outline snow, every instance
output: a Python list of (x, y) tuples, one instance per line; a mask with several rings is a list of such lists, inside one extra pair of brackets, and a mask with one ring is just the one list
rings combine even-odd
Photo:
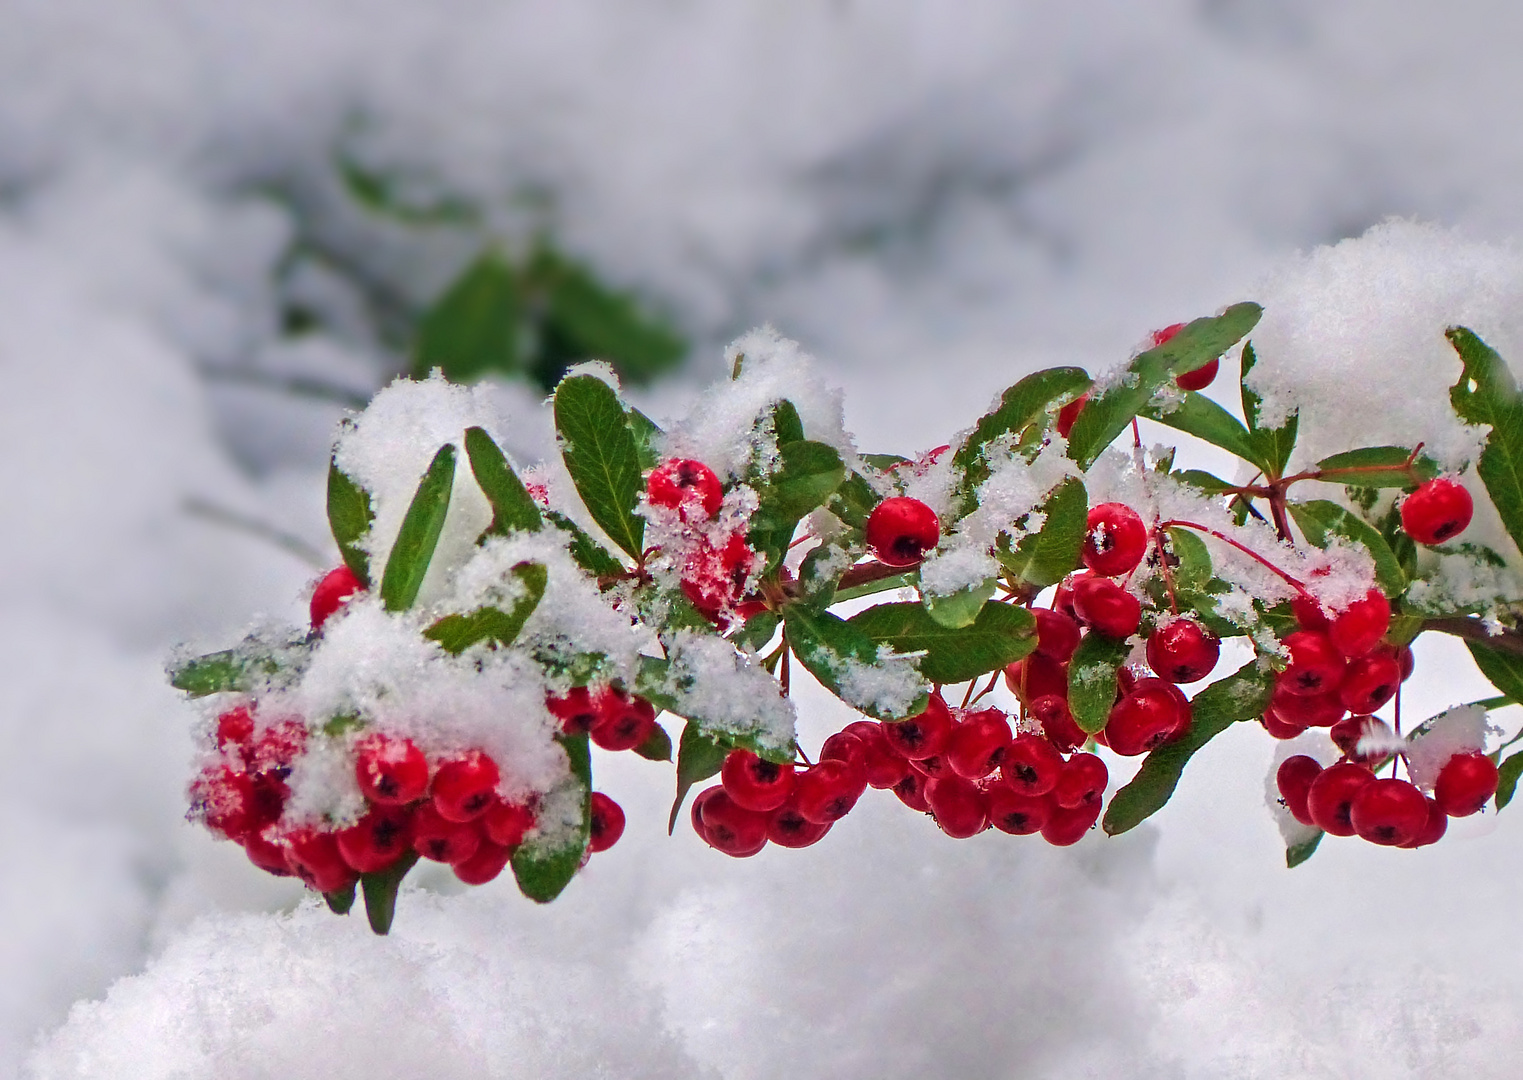
[[(1403, 378), (1441, 392), (1456, 368), (1435, 324), (1461, 315), (1508, 356), (1514, 236), (1522, 229), (1515, 45), (1523, 17), (1507, 5), (1168, 3), (885, 5), (437, 3), (203, 5), (182, 0), (6, 2), (0, 63), (0, 500), (7, 509), (0, 580), (0, 801), (11, 823), (0, 841), (0, 1076), (14, 1075), (40, 1036), (31, 1076), (873, 1076), (877, 1075), (1511, 1077), (1523, 1038), (1523, 984), (1506, 949), (1520, 860), (1513, 809), (1454, 822), (1442, 843), (1415, 854), (1332, 840), (1290, 873), (1260, 787), (1271, 750), (1257, 724), (1237, 724), (1193, 760), (1170, 807), (1136, 834), (1059, 851), (1004, 836), (952, 843), (886, 796), (872, 795), (817, 848), (732, 862), (664, 829), (670, 768), (599, 755), (598, 782), (630, 810), (630, 829), (552, 907), (537, 908), (501, 885), (407, 892), (391, 939), (298, 903), (301, 887), (267, 877), (181, 819), (196, 713), (162, 684), (161, 660), (174, 643), (223, 648), (260, 619), (295, 623), (318, 566), (182, 508), (195, 495), (269, 522), (327, 552), (322, 472), (342, 403), (292, 396), (245, 377), (298, 372), (368, 395), (403, 365), (376, 334), (348, 260), (407, 296), (427, 297), (473, 254), (477, 237), (390, 227), (343, 203), (331, 167), (339, 147), (490, 202), (491, 233), (515, 250), (541, 230), (675, 312), (696, 342), (691, 378), (725, 377), (722, 343), (767, 320), (820, 359), (864, 451), (938, 446), (1024, 372), (1058, 363), (1111, 366), (1149, 329), (1250, 297), (1270, 305), (1256, 340), (1264, 366), (1297, 360), (1294, 325), (1339, 343), (1338, 310), (1299, 288), (1324, 279), (1348, 296), (1350, 327), (1388, 313)], [(1332, 382), (1335, 425), (1399, 440), (1444, 398), (1404, 394), (1395, 381)], [(1403, 710), (1422, 717), (1489, 694), (1458, 643), (1424, 635)], [(521, 464), (551, 450), (537, 390), (495, 385), (505, 444)], [(810, 750), (846, 714), (798, 675), (803, 743)], [(686, 416), (694, 391), (683, 381), (631, 394), (653, 417)], [(279, 336), (282, 303), (293, 296), (319, 308), (328, 329), (301, 339)], [(1464, 227), (1390, 226), (1361, 250), (1317, 251), (1394, 215)], [(1388, 305), (1358, 281), (1377, 247), (1399, 266)], [(1473, 534), (1518, 557), (1479, 516)], [(1346, 366), (1305, 339), (1305, 362)]]

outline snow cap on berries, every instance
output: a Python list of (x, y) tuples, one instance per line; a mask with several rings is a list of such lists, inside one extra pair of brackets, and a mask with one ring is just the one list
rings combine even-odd
[(1466, 705), (1452, 708), (1425, 723), (1412, 733), (1407, 745), (1406, 756), (1412, 781), (1420, 787), (1430, 791), (1444, 765), (1455, 755), (1483, 751), (1487, 735), (1492, 729), (1488, 722), (1488, 711), (1480, 705)]

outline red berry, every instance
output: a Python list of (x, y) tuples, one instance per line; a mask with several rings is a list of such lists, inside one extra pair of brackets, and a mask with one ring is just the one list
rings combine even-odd
[(288, 867), (310, 887), (317, 891), (326, 893), (343, 889), (356, 880), (357, 874), (343, 859), (334, 834), (329, 831), (303, 827), (287, 835), (285, 854)]
[(897, 797), (908, 807), (919, 812), (929, 811), (924, 792), (928, 778), (916, 769), (911, 768), (900, 781), (896, 783), (892, 789)]
[(1323, 770), (1319, 762), (1305, 754), (1287, 758), (1279, 767), (1276, 776), (1277, 787), (1288, 810), (1297, 821), (1305, 825), (1315, 824), (1308, 809), (1308, 796), (1313, 783)]
[(1315, 695), (1302, 695), (1293, 693), (1278, 681), (1271, 700), (1271, 708), (1282, 722), (1303, 727), (1328, 727), (1340, 719), (1348, 712), (1342, 704), (1337, 690)]
[(219, 750), (225, 751), (231, 746), (243, 747), (248, 743), (254, 731), (255, 723), (250, 708), (246, 705), (241, 705), (219, 715), (216, 733), (216, 742)]
[(1355, 715), (1344, 719), (1333, 725), (1328, 736), (1349, 760), (1357, 764), (1368, 765), (1388, 757), (1389, 751), (1383, 751), (1372, 754), (1360, 754), (1357, 748), (1360, 741), (1367, 735), (1391, 735), (1391, 729), (1384, 721), (1369, 715)]
[(1055, 588), (1051, 604), (1051, 609), (1067, 616), (1077, 619), (1073, 604), (1073, 593), (1072, 589), (1074, 582), (1089, 575), (1084, 572), (1076, 572)]
[(461, 757), (441, 764), (434, 777), (432, 785), (432, 801), (441, 816), (452, 822), (470, 822), (484, 814), (496, 801), (495, 791), (500, 779), (498, 767), (491, 757), (478, 750), (471, 750)]
[(1498, 768), (1488, 757), (1478, 752), (1456, 754), (1441, 768), (1435, 784), (1434, 799), (1442, 810), (1450, 817), (1468, 816), (1476, 812), (1494, 795), (1498, 785)]
[(1180, 389), (1188, 391), (1198, 391), (1202, 390), (1211, 384), (1217, 376), (1219, 370), (1220, 358), (1214, 358), (1203, 365), (1175, 377), (1176, 384)]
[(612, 847), (621, 837), (625, 829), (626, 819), (624, 812), (617, 802), (601, 792), (592, 792), (590, 800), (589, 817), (590, 829), (588, 850), (593, 853), (602, 852)]
[(909, 769), (908, 762), (889, 745), (887, 738), (877, 722), (864, 720), (850, 723), (843, 731), (856, 737), (862, 749), (862, 762), (869, 786), (879, 789), (891, 788), (900, 781)]
[(685, 459), (670, 459), (655, 469), (647, 480), (647, 494), (651, 504), (684, 511), (685, 519), (690, 508), (700, 508), (704, 515), (711, 518), (717, 514), (722, 503), (723, 493), (721, 482), (713, 470), (700, 461)]
[(1426, 804), (1428, 813), (1427, 820), (1423, 828), (1416, 837), (1399, 846), (1405, 848), (1415, 848), (1427, 846), (1438, 841), (1446, 832), (1448, 818), (1433, 798), (1426, 798)]
[(447, 819), (440, 814), (434, 802), (425, 802), (418, 805), (412, 815), (412, 844), (415, 851), (423, 857), (452, 865), (465, 861), (475, 854), (481, 842), (481, 835), (475, 824), (458, 822)]
[(939, 828), (948, 835), (959, 839), (971, 837), (988, 827), (987, 807), (983, 793), (973, 781), (953, 774), (928, 781), (925, 791), (926, 801)]
[(770, 812), (785, 803), (793, 791), (795, 783), (795, 766), (791, 763), (777, 763), (762, 758), (745, 749), (735, 749), (728, 754), (721, 769), (721, 783), (728, 796), (743, 809), (760, 812)]
[(1151, 347), (1156, 348), (1166, 343), (1178, 334), (1186, 325), (1182, 322), (1177, 322), (1151, 333)]
[(817, 824), (829, 824), (839, 819), (851, 810), (867, 787), (865, 773), (861, 765), (853, 762), (833, 760), (819, 762), (796, 778), (794, 788), (794, 802), (801, 815), (806, 819)]
[(822, 745), (819, 755), (819, 760), (837, 760), (854, 762), (865, 767), (865, 751), (860, 739), (850, 732), (840, 731), (829, 736)]
[(1423, 484), (1403, 501), (1401, 508), (1402, 527), (1415, 542), (1429, 546), (1443, 543), (1464, 531), (1470, 523), (1473, 515), (1473, 500), (1467, 489), (1457, 481), (1447, 478), (1438, 478)]
[(1408, 681), (1415, 669), (1415, 658), (1410, 645), (1404, 645), (1395, 650), (1395, 654), (1400, 670), (1400, 677), (1403, 682)]
[(1077, 842), (1092, 828), (1099, 816), (1102, 804), (1098, 797), (1073, 807), (1052, 806), (1048, 819), (1041, 829), (1041, 835), (1052, 846), (1068, 846)]
[(310, 601), (310, 617), (313, 630), (320, 630), (326, 621), (356, 593), (363, 590), (364, 586), (347, 566), (342, 566), (327, 573), (316, 585)]
[(992, 826), (1006, 833), (1014, 835), (1029, 835), (1039, 832), (1046, 825), (1053, 808), (1052, 802), (1044, 797), (1021, 794), (1005, 786), (995, 785), (985, 794), (989, 821)]
[(1111, 502), (1095, 506), (1088, 511), (1087, 528), (1081, 554), (1082, 561), (1096, 575), (1117, 576), (1131, 572), (1141, 561), (1147, 547), (1147, 529), (1140, 516), (1125, 503)]
[(1064, 760), (1050, 741), (1035, 734), (1024, 733), (1015, 737), (1000, 765), (1000, 771), (1007, 787), (1014, 793), (1028, 797), (1042, 796), (1053, 790), (1064, 767)]
[(949, 736), (945, 755), (952, 772), (967, 779), (978, 780), (992, 773), (999, 765), (1012, 742), (1012, 732), (1008, 719), (999, 709), (989, 708), (966, 715)]
[(1155, 631), (1148, 640), (1146, 652), (1149, 666), (1162, 678), (1172, 683), (1181, 684), (1193, 683), (1206, 677), (1216, 665), (1220, 651), (1219, 640), (1192, 619), (1183, 618), (1172, 621)]
[(1389, 602), (1380, 590), (1370, 589), (1364, 598), (1354, 602), (1332, 619), (1328, 632), (1333, 644), (1346, 657), (1364, 656), (1377, 646), (1389, 627), (1391, 611)]
[(1306, 593), (1299, 593), (1292, 601), (1292, 610), (1301, 630), (1322, 631), (1327, 629), (1330, 624), (1329, 616), (1316, 598)]
[(249, 834), (242, 838), (241, 843), (250, 861), (257, 867), (275, 876), (292, 876), (292, 872), (286, 860), (284, 847), (271, 838), (269, 834), (274, 830), (268, 828), (260, 832)]
[(1278, 740), (1288, 740), (1298, 736), (1307, 730), (1305, 726), (1288, 722), (1282, 719), (1272, 706), (1260, 717), (1259, 722), (1271, 736)]
[(785, 803), (772, 813), (768, 821), (767, 839), (782, 847), (794, 849), (808, 847), (822, 839), (831, 829), (831, 824), (820, 824), (807, 820), (793, 803)]
[(429, 772), (426, 755), (410, 740), (377, 733), (365, 737), (359, 744), (355, 769), (359, 785), (366, 798), (377, 805), (400, 805), (413, 802), (422, 797), (428, 788)]
[(1352, 836), (1356, 831), (1350, 817), (1352, 805), (1360, 790), (1375, 779), (1367, 768), (1343, 761), (1324, 770), (1313, 781), (1308, 793), (1307, 810), (1315, 825), (1333, 836)]
[(1054, 610), (1035, 608), (1032, 612), (1036, 619), (1037, 639), (1036, 653), (1060, 664), (1066, 663), (1070, 660), (1080, 641), (1081, 630), (1077, 622), (1067, 614)]
[(560, 722), (561, 730), (568, 734), (588, 733), (600, 717), (599, 704), (585, 685), (570, 689), (566, 694), (547, 696), (546, 707)]
[(1118, 640), (1125, 639), (1137, 631), (1141, 617), (1141, 605), (1138, 598), (1107, 578), (1097, 577), (1085, 577), (1076, 582), (1074, 588), (1075, 609), (1080, 619), (1101, 635)]
[(891, 566), (911, 566), (921, 561), (925, 552), (936, 547), (940, 538), (940, 525), (937, 516), (931, 508), (919, 500), (906, 497), (892, 497), (882, 501), (870, 514), (865, 526), (865, 541), (879, 561)]
[(1350, 819), (1357, 834), (1367, 841), (1386, 846), (1399, 846), (1414, 840), (1426, 829), (1428, 818), (1427, 800), (1415, 786), (1406, 780), (1387, 778), (1372, 780), (1361, 788), (1351, 805)]
[(487, 839), (495, 845), (510, 849), (518, 847), (529, 830), (534, 827), (536, 818), (532, 808), (522, 804), (498, 801), (481, 818), (481, 827)]
[(1088, 391), (1060, 409), (1057, 416), (1055, 426), (1058, 434), (1067, 439), (1075, 422), (1087, 403), (1089, 396)]
[(596, 702), (598, 714), (589, 731), (590, 740), (600, 748), (611, 751), (632, 750), (644, 743), (656, 727), (656, 712), (651, 703), (639, 696), (608, 688), (599, 695)]
[(188, 816), (203, 823), (208, 829), (226, 838), (237, 840), (252, 831), (257, 824), (254, 805), (253, 784), (249, 777), (224, 765), (218, 765), (203, 771), (192, 783), (189, 793), (191, 808)]
[(307, 738), (307, 729), (301, 721), (294, 719), (287, 719), (271, 725), (253, 739), (246, 747), (245, 760), (251, 773), (272, 775), (282, 779), (289, 775), (296, 758), (304, 752)]
[(1276, 687), (1291, 695), (1310, 696), (1337, 690), (1343, 677), (1346, 661), (1327, 634), (1308, 631), (1297, 631), (1287, 636), (1283, 643), (1292, 655), (1288, 666), (1278, 677)]
[(702, 821), (702, 811), (705, 804), (712, 798), (724, 793), (723, 787), (717, 785), (705, 789), (696, 796), (690, 806), (690, 817), (693, 830), (707, 843), (713, 844), (708, 837), (707, 830)]
[(930, 698), (927, 707), (921, 714), (896, 722), (883, 721), (881, 728), (889, 746), (903, 757), (913, 761), (933, 756), (941, 752), (950, 736), (953, 724), (949, 709), (939, 695), (933, 694)]
[(390, 866), (411, 848), (411, 812), (404, 808), (393, 806), (382, 806), (374, 809), (353, 826), (336, 832), (336, 840), (340, 854), (346, 864), (359, 873), (377, 872)]
[(700, 803), (695, 803), (694, 810), (703, 827), (702, 835), (711, 846), (724, 853), (736, 857), (748, 857), (760, 851), (766, 844), (770, 814), (747, 810), (738, 805), (719, 787)]
[(459, 880), (466, 884), (475, 886), (484, 885), (499, 876), (508, 864), (512, 853), (510, 849), (484, 840), (471, 857), (453, 864), (452, 869)]
[(1044, 736), (1057, 749), (1064, 752), (1071, 751), (1085, 743), (1088, 737), (1073, 718), (1065, 695), (1046, 695), (1031, 702), (1026, 713), (1040, 724)]
[(1108, 771), (1102, 760), (1098, 756), (1088, 753), (1078, 753), (1066, 762), (1051, 795), (1056, 806), (1063, 809), (1072, 809), (1092, 802), (1097, 804), (1101, 801), (1108, 779)]
[(1005, 685), (1024, 702), (1030, 702), (1038, 698), (1050, 695), (1066, 696), (1068, 692), (1068, 679), (1066, 665), (1038, 652), (1005, 666), (1004, 673)]
[(691, 554), (684, 568), (681, 584), (684, 593), (706, 618), (717, 622), (724, 610), (741, 600), (745, 585), (757, 562), (757, 555), (746, 543), (742, 535), (734, 534), (723, 548), (716, 550), (706, 545), (701, 546)]
[(1188, 729), (1189, 719), (1176, 697), (1165, 688), (1170, 685), (1159, 679), (1142, 679), (1110, 712), (1105, 729), (1107, 743), (1113, 751), (1123, 756), (1135, 756), (1145, 753), (1182, 734)]
[(1379, 708), (1394, 696), (1400, 684), (1400, 670), (1398, 662), (1388, 655), (1376, 654), (1356, 658), (1349, 663), (1338, 691), (1340, 703), (1351, 712), (1368, 714)]

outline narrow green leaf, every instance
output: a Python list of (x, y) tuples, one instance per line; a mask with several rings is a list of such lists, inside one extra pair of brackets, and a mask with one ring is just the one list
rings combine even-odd
[(913, 586), (918, 579), (918, 571), (906, 571), (906, 572), (837, 591), (831, 602), (831, 606), (847, 601), (892, 590)]
[(939, 596), (926, 593), (922, 588), (922, 604), (935, 623), (949, 629), (959, 629), (972, 626), (988, 600), (993, 597), (996, 587), (996, 579), (990, 578), (979, 585), (959, 590), (949, 595)]
[(1498, 785), (1495, 794), (1495, 808), (1499, 811), (1511, 802), (1515, 794), (1519, 779), (1523, 772), (1523, 752), (1519, 752), (1505, 759), (1498, 768)]
[(485, 251), (461, 273), (422, 316), (414, 349), (413, 376), (423, 378), (436, 367), (451, 381), (468, 382), (491, 373), (517, 374), (522, 366), (520, 342), (522, 319), (520, 288), (515, 271), (497, 251)]
[(644, 520), (634, 514), (641, 486), (639, 451), (625, 410), (613, 388), (595, 376), (583, 375), (563, 379), (554, 393), (554, 414), (557, 429), (563, 441), (562, 455), (574, 483), (591, 516), (615, 544), (638, 561), (642, 555)]
[(887, 645), (897, 653), (926, 652), (919, 662), (920, 673), (933, 683), (948, 684), (962, 682), (999, 669), (1028, 655), (1036, 647), (1035, 619), (1027, 609), (1012, 604), (986, 603), (972, 624), (960, 629), (948, 628), (937, 621), (918, 603), (893, 603), (874, 606), (852, 617), (848, 623), (875, 643)]
[(1251, 460), (1265, 468), (1271, 478), (1278, 478), (1282, 476), (1294, 448), (1298, 431), (1298, 414), (1292, 413), (1281, 428), (1267, 428), (1261, 424), (1262, 398), (1248, 386), (1247, 376), (1256, 363), (1256, 355), (1250, 342), (1242, 351), (1240, 382), (1242, 406), (1256, 454)]
[(1174, 479), (1199, 489), (1209, 494), (1221, 494), (1233, 490), (1238, 486), (1203, 470), (1189, 469), (1170, 474)]
[(1069, 437), (1069, 456), (1086, 470), (1168, 380), (1180, 373), (1198, 368), (1226, 352), (1254, 327), (1263, 311), (1257, 304), (1241, 303), (1228, 307), (1220, 315), (1193, 320), (1168, 341), (1135, 357), (1129, 365), (1127, 378), (1113, 382), (1103, 392), (1093, 393), (1075, 422)]
[(323, 894), (325, 902), (332, 912), (339, 915), (347, 915), (352, 908), (356, 898), (357, 882), (351, 882), (346, 887)]
[(1134, 777), (1113, 796), (1104, 818), (1103, 827), (1108, 834), (1115, 835), (1130, 830), (1163, 807), (1175, 791), (1182, 773), (1192, 756), (1213, 738), (1236, 722), (1260, 716), (1269, 703), (1273, 688), (1273, 673), (1260, 670), (1256, 661), (1251, 661), (1232, 675), (1212, 684), (1192, 699), (1192, 724), (1183, 736), (1150, 752)]
[[(877, 719), (897, 720), (923, 711), (929, 688), (923, 685), (913, 701), (894, 705), (864, 685), (883, 681), (876, 677), (881, 670), (912, 663), (902, 659), (879, 660), (877, 641), (860, 627), (827, 612), (813, 610), (803, 605), (789, 605), (784, 611), (785, 632), (793, 655), (827, 689), (849, 705)], [(919, 604), (897, 605), (914, 609), (917, 618), (943, 634), (950, 633), (935, 624)]]
[(470, 427), (465, 434), (465, 446), (473, 474), (493, 510), (493, 520), (487, 531), (490, 535), (505, 535), (514, 530), (538, 531), (543, 524), (539, 508), (511, 467), (502, 451), (488, 433), (480, 427)]
[(616, 578), (625, 572), (625, 566), (570, 518), (556, 511), (548, 510), (543, 513), (555, 526), (571, 536), (569, 551), (573, 558), (583, 570), (595, 577)]
[(1373, 558), (1377, 583), (1388, 597), (1398, 597), (1406, 590), (1407, 582), (1399, 561), (1378, 530), (1342, 506), (1327, 500), (1316, 500), (1304, 503), (1287, 503), (1287, 509), (1310, 543), (1319, 548), (1326, 547), (1329, 533), (1364, 546)]
[(548, 577), (545, 566), (531, 562), (523, 562), (513, 567), (511, 572), (525, 590), (510, 609), (505, 611), (495, 606), (483, 606), (468, 613), (446, 615), (424, 631), (424, 636), (439, 643), (448, 653), (458, 655), (479, 642), (490, 641), (500, 648), (511, 645), (543, 597)]
[(669, 817), (669, 836), (674, 830), (676, 821), (688, 793), (694, 785), (718, 774), (730, 749), (719, 740), (705, 734), (698, 723), (689, 721), (685, 726), (679, 740), (677, 764), (677, 784), (676, 795)]
[(369, 494), (338, 468), (334, 460), (330, 465), (327, 488), (327, 510), (331, 531), (345, 564), (368, 589), (371, 585), (368, 554), (359, 543), (369, 533), (373, 520), (373, 511)]
[(1083, 731), (1092, 734), (1104, 728), (1114, 705), (1118, 686), (1117, 673), (1131, 651), (1126, 642), (1108, 638), (1096, 633), (1089, 633), (1084, 637), (1069, 664), (1069, 703), (1074, 720)]
[(663, 727), (656, 725), (651, 732), (647, 739), (633, 750), (637, 755), (648, 760), (663, 762), (672, 761), (673, 746), (670, 737)]
[(1057, 399), (1076, 397), (1090, 386), (1090, 376), (1081, 368), (1063, 367), (1037, 371), (1025, 377), (1004, 392), (997, 407), (979, 419), (971, 433), (955, 452), (952, 464), (963, 474), (957, 489), (962, 496), (969, 496), (989, 476), (990, 470), (985, 457), (988, 444), (1001, 436), (1022, 430)]
[(390, 553), (380, 586), (380, 594), (386, 610), (394, 612), (408, 610), (415, 600), (430, 563), (448, 511), (455, 472), (456, 452), (453, 444), (446, 444), (438, 451), (418, 487)]
[(1326, 835), (1319, 829), (1311, 838), (1289, 847), (1286, 853), (1286, 862), (1287, 868), (1295, 868), (1308, 860), (1316, 851), (1324, 835)]
[(785, 399), (773, 407), (773, 424), (776, 441), (779, 445), (806, 439), (801, 419), (796, 408), (791, 401)]
[(871, 453), (861, 455), (862, 459), (873, 468), (886, 473), (895, 467), (911, 463), (911, 459), (898, 454), (884, 453)]
[(236, 648), (172, 662), (166, 667), (170, 685), (194, 697), (230, 692), (248, 693), (278, 677), (282, 681), (300, 674), (310, 655), (310, 647), (303, 638), (288, 642), (272, 643), (250, 636)]
[(521, 892), (532, 900), (543, 904), (555, 899), (572, 879), (579, 868), (588, 843), (590, 822), (591, 766), (587, 735), (557, 735), (557, 740), (566, 751), (571, 767), (571, 777), (545, 797), (543, 804), (566, 810), (569, 816), (553, 836), (531, 836), (512, 855), (512, 867)]
[(1467, 640), (1466, 644), (1479, 670), (1495, 688), (1507, 697), (1515, 701), (1523, 701), (1523, 658), (1490, 648), (1479, 642)]
[(1026, 584), (1044, 588), (1062, 581), (1078, 564), (1087, 527), (1088, 498), (1084, 484), (1076, 478), (1068, 478), (1058, 485), (1038, 508), (1046, 517), (1041, 529), (1022, 538), (1013, 551), (1009, 549), (1007, 536), (1002, 534), (996, 553), (1003, 568)]
[(1446, 335), (1463, 363), (1463, 373), (1450, 392), (1451, 404), (1460, 418), (1472, 424), (1491, 426), (1477, 466), (1478, 473), (1506, 529), (1519, 550), (1523, 552), (1523, 398), (1505, 361), (1469, 329), (1451, 326)]
[(1410, 448), (1395, 446), (1380, 446), (1356, 449), (1331, 456), (1317, 463), (1316, 468), (1323, 474), (1320, 478), (1329, 482), (1340, 482), (1346, 485), (1367, 488), (1395, 487), (1409, 489), (1416, 487), (1411, 474), (1416, 474), (1420, 482), (1438, 475), (1436, 463), (1425, 455), (1419, 455), (1411, 470), (1390, 468), (1394, 466), (1404, 466), (1411, 455)]
[(377, 872), (360, 875), (361, 889), (365, 898), (367, 919), (373, 932), (378, 935), (388, 935), (394, 919), (396, 900), (403, 879), (420, 857), (414, 852), (407, 852), (387, 869)]
[(1167, 411), (1152, 405), (1143, 408), (1138, 415), (1196, 437), (1221, 448), (1262, 469), (1266, 467), (1250, 434), (1243, 424), (1213, 400), (1194, 391), (1185, 393), (1182, 403)]

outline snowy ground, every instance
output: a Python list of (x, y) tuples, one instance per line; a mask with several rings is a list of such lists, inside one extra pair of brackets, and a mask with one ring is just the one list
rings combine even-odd
[[(670, 773), (643, 761), (600, 761), (600, 784), (629, 809), (629, 832), (549, 910), (523, 902), (509, 884), (404, 895), (392, 939), (298, 903), (300, 896), (181, 821), (190, 713), (162, 683), (161, 660), (175, 643), (226, 644), (260, 612), (296, 618), (313, 570), (289, 552), (185, 510), (191, 498), (250, 515), (323, 547), (322, 468), (338, 406), (259, 388), (248, 376), (299, 372), (369, 391), (387, 368), (341, 274), (280, 271), (292, 237), (319, 239), (409, 290), (435, 289), (463, 255), (462, 241), (379, 228), (337, 201), (332, 155), (344, 147), (490, 205), (494, 230), (512, 243), (541, 228), (670, 309), (699, 344), (689, 380), (716, 375), (719, 343), (763, 320), (804, 342), (847, 393), (849, 422), (868, 449), (916, 449), (940, 443), (1020, 373), (1053, 362), (1112, 363), (1152, 328), (1248, 297), (1294, 250), (1357, 235), (1389, 214), (1418, 215), (1500, 242), (1523, 230), (1516, 109), (1523, 16), (1503, 4), (1222, 0), (1087, 3), (877, 3), (290, 2), (0, 0), (0, 775), (0, 1076), (166, 1078), (514, 1076), (1510, 1077), (1523, 1044), (1514, 910), (1523, 858), (1515, 812), (1461, 824), (1422, 854), (1335, 843), (1289, 874), (1262, 793), (1268, 741), (1245, 726), (1212, 745), (1154, 826), (1061, 851), (999, 835), (955, 843), (885, 799), (871, 800), (819, 847), (736, 863), (662, 829)], [(1410, 708), (1419, 715), (1486, 693), (1455, 642), (1425, 640)], [(295, 345), (277, 336), (279, 304), (294, 292), (325, 310), (331, 330)], [(526, 390), (503, 390), (525, 456), (543, 451), (547, 433)], [(1508, 271), (1476, 315), (1512, 332), (1519, 277)], [(825, 731), (833, 705), (806, 698), (807, 730)], [(652, 412), (676, 411), (685, 383), (650, 394)], [(1422, 294), (1424, 263), (1413, 261), (1402, 286)], [(1369, 413), (1368, 394), (1350, 378), (1346, 402)]]

